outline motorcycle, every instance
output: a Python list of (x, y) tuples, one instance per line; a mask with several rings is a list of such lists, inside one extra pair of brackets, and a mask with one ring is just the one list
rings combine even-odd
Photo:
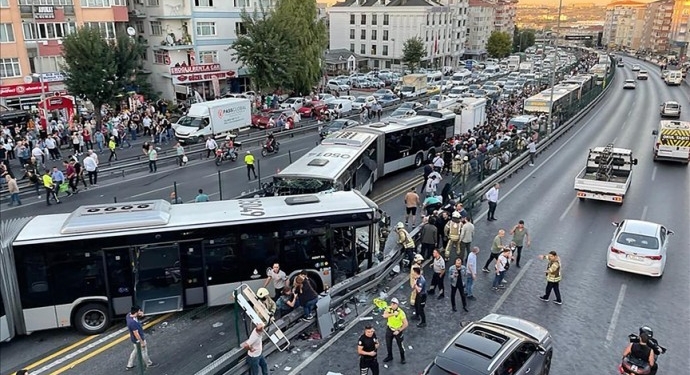
[(265, 157), (270, 154), (278, 152), (280, 143), (278, 141), (274, 141), (273, 143), (273, 147), (270, 149), (265, 143), (262, 147), (261, 154), (264, 158)]
[(229, 160), (233, 162), (237, 160), (238, 156), (237, 150), (234, 148), (230, 149), (217, 149), (215, 153), (215, 165), (220, 166), (224, 160)]
[[(645, 360), (637, 358), (631, 355), (628, 355), (622, 359), (622, 361), (618, 368), (620, 375), (645, 375), (652, 374), (652, 366)], [(655, 363), (658, 363), (658, 356), (666, 352), (666, 348), (658, 344), (657, 340), (653, 338), (653, 331), (647, 327), (640, 327), (640, 333), (645, 332), (648, 336), (648, 340), (647, 344), (654, 353)], [(633, 333), (628, 336), (630, 343), (639, 343), (640, 341), (639, 335)]]

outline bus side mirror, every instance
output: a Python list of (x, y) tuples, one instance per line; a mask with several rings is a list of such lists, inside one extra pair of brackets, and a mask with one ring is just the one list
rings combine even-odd
[(654, 136), (658, 135), (658, 131), (657, 130), (653, 130), (652, 133), (652, 135), (656, 135)]
[(638, 159), (633, 159), (633, 162), (632, 160), (633, 165), (637, 165), (638, 163)]

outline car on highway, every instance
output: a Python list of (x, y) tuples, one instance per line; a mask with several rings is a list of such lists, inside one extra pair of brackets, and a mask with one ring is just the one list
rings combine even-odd
[(372, 95), (368, 95), (370, 96), (360, 96), (356, 98), (356, 99), (352, 104), (353, 110), (359, 111), (360, 110), (364, 107), (371, 107), (376, 101), (375, 97)]
[(392, 90), (388, 89), (379, 89), (372, 94), (377, 100), (385, 95), (395, 95), (395, 94)]
[(411, 109), (415, 111), (422, 110), (424, 107), (423, 103), (411, 101), (410, 102), (406, 102), (401, 104), (398, 108), (399, 109)]
[(322, 127), (319, 132), (321, 138), (323, 139), (334, 132), (342, 130), (351, 127), (359, 125), (359, 122), (350, 119), (343, 118), (337, 119), (330, 122), (326, 124)]
[(620, 59), (617, 63), (617, 67), (623, 67), (625, 66), (623, 61), (621, 60)]
[(394, 111), (387, 116), (387, 118), (397, 118), (410, 116), (414, 116), (416, 113), (416, 111), (412, 109), (408, 108), (403, 108), (399, 107)]
[(453, 337), (443, 349), (425, 369), (422, 374), (427, 375), (445, 375), (450, 374), (473, 375), (525, 375), (529, 374), (544, 375), (549, 373), (553, 354), (553, 340), (548, 330), (538, 324), (512, 316), (497, 314), (490, 314), (478, 321), (470, 323), (463, 327), (459, 333)]
[(637, 80), (648, 80), (648, 72), (645, 70), (640, 70), (637, 75)]
[(661, 106), (660, 113), (661, 117), (674, 117), (679, 118), (681, 114), (681, 106), (678, 102), (674, 101), (666, 101), (668, 102), (664, 102)]
[(635, 80), (631, 79), (626, 79), (628, 80), (625, 80), (623, 85), (623, 89), (634, 89), (636, 88), (636, 84)]
[(638, 64), (633, 64), (632, 67), (632, 71), (640, 71), (641, 69), (640, 65)]
[(290, 97), (282, 103), (281, 102), (280, 108), (283, 109), (292, 109), (296, 111), (304, 105), (305, 101), (305, 99), (301, 97)]
[(382, 96), (377, 99), (377, 102), (383, 107), (387, 107), (392, 106), (399, 103), (400, 99), (397, 95), (393, 94), (387, 94), (383, 96)]
[(319, 100), (325, 103), (328, 103), (336, 99), (337, 99), (337, 97), (331, 94), (323, 93), (321, 93), (317, 95), (317, 96)]
[(327, 104), (322, 101), (311, 101), (306, 103), (296, 111), (303, 117), (314, 117), (323, 111), (327, 110)]
[(667, 259), (667, 250), (669, 238), (674, 232), (657, 223), (639, 220), (626, 220), (612, 223), (616, 227), (607, 254), (607, 266), (612, 269), (654, 277), (662, 277)]
[(295, 123), (299, 122), (300, 116), (297, 112), (289, 108), (287, 109), (280, 109), (276, 110), (262, 111), (252, 115), (252, 126), (261, 129), (268, 129), (276, 127), (281, 116), (284, 116), (289, 125), (288, 129), (292, 129)]

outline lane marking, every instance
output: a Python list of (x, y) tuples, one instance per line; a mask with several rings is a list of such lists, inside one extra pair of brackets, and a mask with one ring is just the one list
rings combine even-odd
[(657, 167), (656, 165), (653, 169), (652, 175), (651, 177), (651, 181), (654, 182), (655, 180), (656, 175), (657, 171)]
[(43, 358), (40, 360), (30, 364), (25, 367), (28, 371), (50, 360), (70, 351), (75, 348), (85, 343), (98, 337), (99, 336), (90, 336), (80, 340), (69, 346), (48, 356)]
[(562, 214), (559, 218), (559, 221), (563, 221), (573, 206), (578, 200), (578, 199), (576, 196), (570, 203)]
[[(364, 309), (357, 319), (355, 319), (351, 322), (343, 329), (321, 347), (304, 360), (301, 364), (290, 371), (287, 375), (297, 375), (311, 363), (357, 324), (360, 323), (359, 317), (367, 316), (375, 307), (372, 303), (366, 308)], [(403, 285), (410, 281), (408, 280), (404, 279), (389, 290), (393, 291), (397, 290)]]
[(648, 206), (645, 205), (643, 208), (642, 215), (641, 214), (641, 219), (642, 221), (646, 220), (646, 218), (648, 210)]
[[(129, 340), (129, 333), (112, 342), (66, 365), (49, 374), (52, 375), (58, 375), (64, 372), (72, 369), (79, 364), (84, 362), (91, 358), (96, 356), (118, 344), (124, 342), (125, 340)], [(172, 313), (161, 316), (151, 321), (144, 324), (144, 330), (159, 323), (173, 315)], [(62, 363), (56, 361), (54, 365), (58, 365)], [(32, 374), (38, 374), (41, 372), (32, 372)]]
[(615, 137), (611, 143), (615, 144), (617, 140), (618, 137), (616, 137), (616, 139)]
[(620, 313), (622, 308), (622, 304), (625, 294), (627, 288), (627, 284), (623, 283), (621, 287), (615, 307), (611, 321), (608, 330), (606, 337), (607, 345), (612, 341)]
[[(131, 197), (129, 198), (135, 198), (143, 196), (160, 191), (172, 189), (174, 189), (174, 185), (172, 186), (168, 186), (151, 190), (141, 193), (129, 196)], [(179, 186), (183, 183), (178, 183), (177, 185), (179, 189)]]
[(533, 263), (534, 259), (530, 259), (527, 263), (521, 270), (516, 277), (510, 284), (509, 286), (494, 305), (490, 311), (490, 313), (496, 313), (498, 310), (507, 299), (518, 283), (525, 274), (528, 269)]

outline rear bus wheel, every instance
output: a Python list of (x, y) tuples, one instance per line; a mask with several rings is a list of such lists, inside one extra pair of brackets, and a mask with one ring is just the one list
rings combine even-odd
[(74, 317), (75, 328), (80, 332), (86, 335), (92, 335), (104, 332), (110, 326), (110, 317), (105, 305), (95, 303), (91, 303), (83, 306), (78, 309)]

